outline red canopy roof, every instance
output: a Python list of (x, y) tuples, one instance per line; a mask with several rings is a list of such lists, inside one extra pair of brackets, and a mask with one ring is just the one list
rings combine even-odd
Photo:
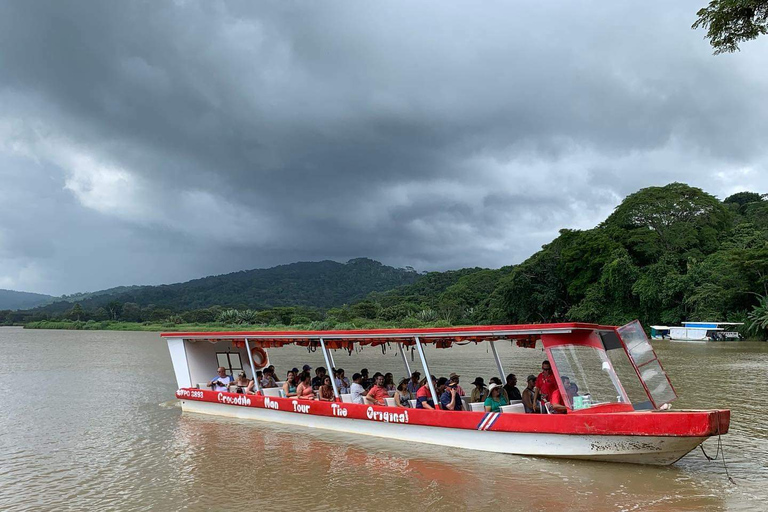
[(267, 346), (280, 346), (293, 343), (304, 345), (323, 338), (331, 348), (340, 348), (338, 341), (367, 345), (372, 344), (377, 345), (389, 342), (403, 343), (409, 345), (414, 344), (416, 335), (424, 342), (448, 346), (453, 342), (471, 341), (475, 342), (498, 339), (512, 339), (533, 341), (542, 334), (567, 334), (577, 331), (614, 330), (614, 327), (583, 323), (559, 323), (555, 324), (535, 324), (451, 327), (445, 328), (350, 330), (300, 331), (236, 331), (214, 332), (169, 332), (161, 333), (161, 337), (216, 341), (238, 341), (247, 339), (256, 345)]

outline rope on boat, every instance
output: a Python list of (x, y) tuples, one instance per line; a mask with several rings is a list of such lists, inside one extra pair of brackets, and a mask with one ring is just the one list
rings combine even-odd
[(724, 452), (720, 430), (720, 413), (718, 410), (717, 415), (717, 436), (718, 436), (716, 452), (714, 457), (710, 457), (706, 452), (703, 447), (703, 443), (699, 445), (700, 448), (703, 454), (708, 461), (716, 461), (720, 457), (728, 480), (731, 484), (736, 485), (736, 483), (730, 475), (728, 471), (727, 465)]

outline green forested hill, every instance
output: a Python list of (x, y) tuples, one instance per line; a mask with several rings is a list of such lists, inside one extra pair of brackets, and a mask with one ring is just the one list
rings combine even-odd
[[(414, 270), (390, 267), (366, 258), (357, 258), (344, 263), (329, 261), (295, 263), (266, 269), (258, 269), (202, 278), (178, 284), (136, 287), (110, 294), (95, 294), (77, 302), (86, 311), (107, 307), (110, 303), (131, 304), (141, 307), (163, 308), (175, 312), (194, 310), (216, 306), (239, 308), (260, 309), (283, 306), (302, 306), (324, 308), (341, 305), (359, 300), (372, 291), (383, 290), (414, 282), (419, 276)], [(40, 308), (39, 312), (56, 313), (72, 310), (72, 302), (59, 302)]]
[(9, 310), (26, 309), (35, 307), (45, 303), (54, 298), (47, 295), (41, 294), (0, 289), (0, 310)]

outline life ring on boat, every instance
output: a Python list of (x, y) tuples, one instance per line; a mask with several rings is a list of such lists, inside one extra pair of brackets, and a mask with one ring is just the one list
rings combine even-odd
[(256, 368), (263, 368), (267, 366), (269, 362), (267, 352), (262, 348), (257, 346), (252, 348), (251, 352), (253, 363)]

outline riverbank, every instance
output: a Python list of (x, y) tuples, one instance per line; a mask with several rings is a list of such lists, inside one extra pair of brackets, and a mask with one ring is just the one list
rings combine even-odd
[(414, 328), (447, 327), (454, 325), (444, 321), (424, 322), (411, 318), (404, 321), (394, 321), (388, 322), (377, 320), (356, 319), (352, 322), (339, 323), (321, 322), (314, 322), (306, 324), (289, 325), (255, 324), (192, 323), (150, 322), (88, 321), (42, 321), (32, 322), (22, 325), (26, 329), (92, 330), (125, 331), (195, 332), (237, 331), (251, 331), (260, 330), (275, 331), (336, 330), (373, 329), (384, 328)]

